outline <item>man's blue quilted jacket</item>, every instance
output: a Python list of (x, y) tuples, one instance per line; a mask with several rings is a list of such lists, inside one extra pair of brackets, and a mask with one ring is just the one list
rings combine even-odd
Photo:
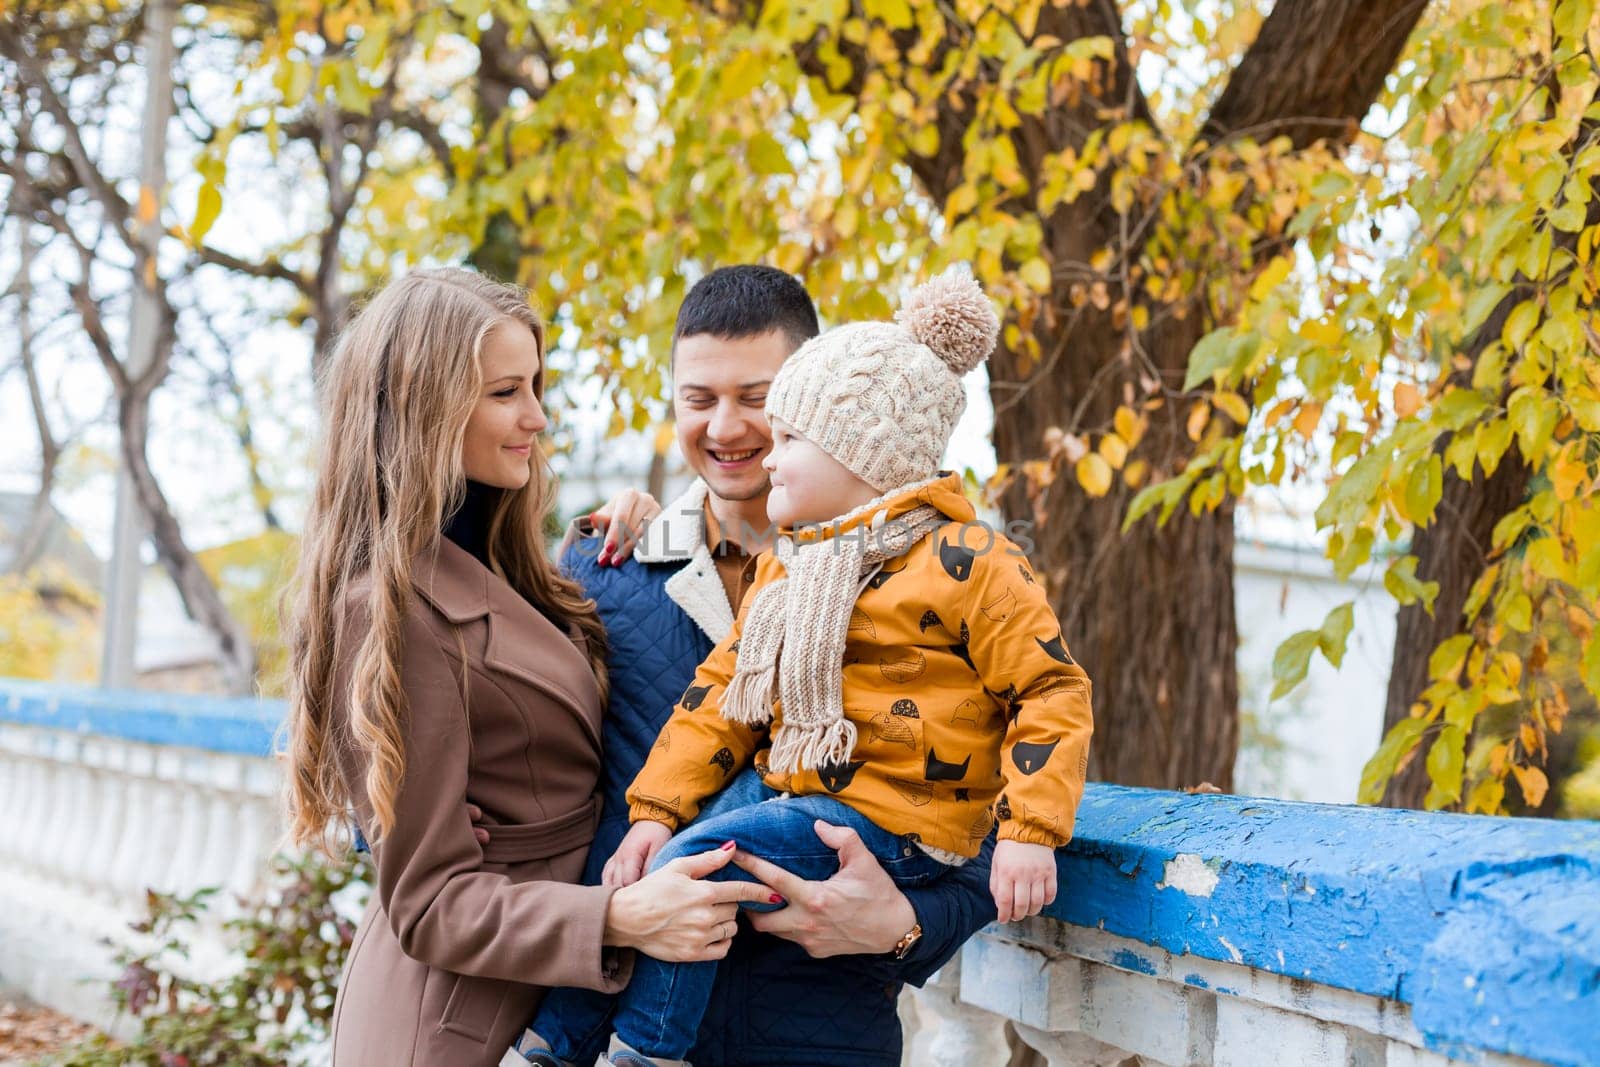
[[(906, 891), (925, 935), (902, 963), (885, 956), (853, 956), (814, 960), (792, 942), (743, 928), (719, 970), (712, 999), (690, 1059), (697, 1067), (899, 1067), (902, 1041), (896, 1003), (903, 982), (921, 986), (977, 930), (996, 916), (988, 885), (992, 835), (979, 857), (933, 887)], [(595, 599), (608, 636), (611, 695), (603, 727), (602, 818), (584, 879), (598, 885), (601, 868), (628, 830), (625, 793), (670, 713), (714, 643), (666, 593), (664, 585), (687, 561), (647, 564), (631, 559), (618, 567), (596, 565), (599, 537), (572, 541), (561, 565)], [(579, 1062), (592, 1062), (599, 1048)]]

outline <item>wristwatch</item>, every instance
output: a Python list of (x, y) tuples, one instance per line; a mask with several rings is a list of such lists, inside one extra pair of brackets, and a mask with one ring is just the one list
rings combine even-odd
[(893, 951), (895, 960), (903, 960), (914, 946), (924, 936), (920, 923), (914, 923), (912, 927), (899, 939)]

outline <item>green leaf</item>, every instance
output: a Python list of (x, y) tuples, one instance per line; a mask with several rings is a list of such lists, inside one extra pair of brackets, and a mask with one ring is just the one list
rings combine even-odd
[(764, 176), (787, 174), (792, 173), (792, 166), (781, 145), (769, 134), (763, 131), (756, 134), (752, 137), (747, 148), (748, 158), (752, 168), (756, 174)]
[(1426, 718), (1407, 718), (1396, 724), (1384, 738), (1377, 751), (1364, 766), (1358, 791), (1358, 802), (1365, 804), (1378, 804), (1401, 759), (1413, 751), (1432, 723)]
[(1469, 634), (1458, 634), (1440, 643), (1429, 658), (1429, 677), (1437, 681), (1455, 681), (1474, 643), (1474, 638)]
[(889, 28), (897, 30), (910, 28), (913, 24), (913, 16), (908, 0), (867, 0), (865, 7), (867, 14), (882, 20)]
[(1354, 603), (1350, 602), (1336, 607), (1328, 613), (1319, 631), (1317, 646), (1333, 667), (1340, 668), (1346, 648), (1348, 638), (1353, 626), (1353, 613)]
[(1468, 424), (1489, 408), (1489, 403), (1484, 395), (1473, 389), (1454, 388), (1446, 391), (1436, 403), (1434, 408), (1435, 420), (1448, 429), (1457, 430)]
[(1295, 633), (1280, 644), (1275, 653), (1272, 664), (1272, 675), (1274, 683), (1270, 698), (1276, 700), (1291, 691), (1304, 680), (1308, 672), (1310, 656), (1318, 647), (1321, 635), (1317, 630), (1306, 630)]
[(1442, 496), (1442, 462), (1439, 454), (1435, 452), (1430, 454), (1426, 461), (1415, 465), (1407, 482), (1405, 497), (1407, 512), (1412, 522), (1420, 527), (1427, 526), (1432, 519), (1434, 510)]
[(1433, 785), (1424, 801), (1424, 807), (1430, 810), (1437, 810), (1460, 799), (1465, 758), (1466, 733), (1458, 726), (1446, 725), (1439, 732), (1428, 752), (1425, 768)]
[(1229, 346), (1233, 334), (1231, 329), (1225, 328), (1212, 331), (1200, 339), (1191, 352), (1184, 387), (1184, 391), (1189, 391), (1212, 378), (1215, 373), (1233, 361)]
[(1124, 534), (1143, 516), (1156, 506), (1168, 502), (1176, 492), (1181, 492), (1182, 488), (1177, 482), (1168, 480), (1150, 485), (1141, 490), (1130, 503), (1121, 529)]
[(1582, 681), (1591, 694), (1600, 700), (1600, 629), (1592, 632), (1585, 644), (1581, 661)]
[(1495, 284), (1475, 291), (1468, 300), (1463, 325), (1464, 331), (1469, 334), (1476, 330), (1489, 316), (1504, 297), (1513, 288), (1509, 285)]
[(1497, 418), (1482, 424), (1476, 437), (1478, 447), (1477, 456), (1486, 477), (1491, 476), (1497, 468), (1510, 443), (1512, 431), (1510, 422), (1505, 419)]
[(1559, 416), (1559, 405), (1545, 390), (1522, 386), (1513, 392), (1508, 403), (1508, 416), (1510, 424), (1517, 437), (1520, 453), (1529, 464), (1538, 464), (1552, 435)]
[(1389, 456), (1380, 448), (1376, 448), (1355, 462), (1344, 475), (1337, 480), (1315, 512), (1315, 520), (1320, 527), (1356, 520), (1366, 513), (1376, 496), (1387, 469)]
[(1407, 605), (1420, 601), (1431, 616), (1433, 602), (1439, 590), (1439, 583), (1431, 581), (1425, 582), (1418, 580), (1415, 574), (1418, 563), (1417, 556), (1407, 555), (1392, 562), (1384, 575), (1384, 587), (1401, 605)]

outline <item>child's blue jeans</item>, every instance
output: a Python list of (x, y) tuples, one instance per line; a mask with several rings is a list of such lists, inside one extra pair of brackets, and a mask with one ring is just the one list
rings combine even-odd
[[(651, 863), (651, 871), (679, 857), (711, 851), (731, 839), (743, 850), (766, 859), (806, 880), (825, 880), (838, 870), (838, 854), (815, 835), (816, 819), (854, 829), (897, 886), (926, 886), (950, 869), (917, 846), (913, 838), (884, 830), (850, 807), (829, 796), (784, 796), (765, 786), (753, 770), (745, 770), (703, 808), (698, 818), (664, 846)], [(558, 1058), (574, 1060), (610, 1029), (637, 1051), (656, 1057), (684, 1059), (694, 1042), (715, 981), (716, 961), (677, 964), (658, 961), (641, 953), (637, 956), (631, 980), (615, 997), (587, 990), (557, 989), (548, 994), (530, 1028), (547, 1042)], [(709, 876), (709, 880), (756, 880), (732, 863)], [(778, 906), (756, 904), (755, 910), (776, 910)]]

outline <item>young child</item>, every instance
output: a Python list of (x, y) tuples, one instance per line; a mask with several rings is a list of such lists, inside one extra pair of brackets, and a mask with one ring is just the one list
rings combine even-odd
[[(733, 630), (702, 664), (629, 792), (631, 829), (606, 868), (607, 884), (628, 884), (670, 859), (731, 842), (809, 879), (827, 878), (837, 870), (837, 855), (814, 833), (815, 820), (852, 827), (898, 885), (923, 885), (975, 856), (998, 821), (990, 884), (1002, 922), (1038, 913), (1056, 892), (1054, 850), (1069, 841), (1084, 781), (1092, 725), (1089, 679), (1064, 648), (1059, 625), (1019, 548), (979, 523), (957, 476), (936, 469), (965, 403), (961, 377), (989, 356), (999, 328), (994, 312), (975, 280), (951, 272), (915, 290), (893, 323), (842, 325), (808, 342), (785, 363), (768, 392), (767, 411), (774, 433), (768, 513), (786, 534), (762, 560)], [(554, 991), (507, 1062), (557, 1067), (609, 1022), (612, 1067), (681, 1064), (696, 1035), (715, 976), (716, 961), (672, 965), (641, 956), (615, 1006), (595, 993)], [(731, 865), (718, 876), (750, 877)]]

